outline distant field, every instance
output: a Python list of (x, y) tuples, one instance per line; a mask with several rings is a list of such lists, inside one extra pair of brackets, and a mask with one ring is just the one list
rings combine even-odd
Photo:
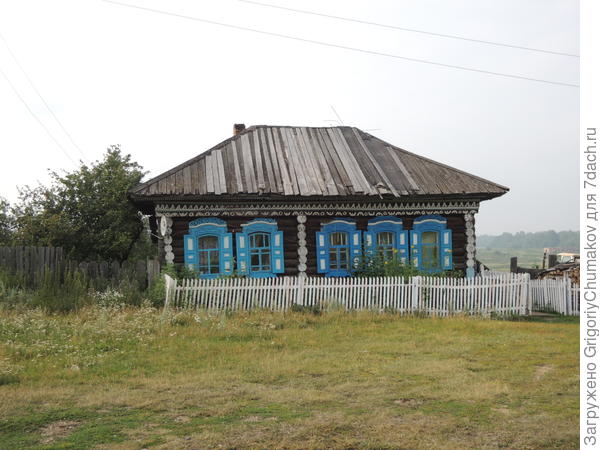
[(514, 256), (518, 256), (518, 265), (521, 267), (532, 268), (535, 264), (541, 268), (543, 253), (543, 248), (521, 249), (492, 249), (477, 247), (477, 259), (482, 262), (491, 269), (501, 271), (510, 271), (510, 258)]
[(215, 448), (523, 448), (579, 448), (578, 322), (564, 318), (552, 323), (494, 321), (475, 318), (404, 318), (389, 314), (332, 312), (318, 316), (307, 313), (274, 314), (258, 313), (224, 316), (164, 313), (151, 309), (88, 308), (76, 314), (48, 315), (38, 311), (0, 312), (0, 448)]

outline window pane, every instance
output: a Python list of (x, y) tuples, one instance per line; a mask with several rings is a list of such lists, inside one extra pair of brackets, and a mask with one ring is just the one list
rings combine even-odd
[(208, 252), (200, 252), (200, 266), (207, 266), (208, 264)]
[(218, 249), (218, 240), (217, 236), (204, 236), (199, 238), (199, 249)]
[(262, 270), (265, 270), (270, 271), (270, 253), (267, 252), (262, 254)]
[(334, 249), (330, 249), (329, 255), (330, 257), (330, 268), (332, 269), (336, 269), (338, 268), (338, 264), (337, 251)]
[(342, 269), (348, 269), (349, 267), (349, 252), (348, 248), (341, 248), (343, 249), (339, 249), (339, 268)]
[(335, 246), (348, 245), (348, 233), (344, 232), (334, 232), (330, 234), (330, 244), (331, 246)]
[(391, 232), (381, 232), (377, 234), (377, 244), (380, 245), (393, 245), (394, 241), (393, 237), (394, 237), (393, 233)]
[(251, 266), (253, 267), (257, 267), (260, 263), (260, 258), (258, 253), (255, 253), (251, 254)]
[(250, 235), (250, 247), (253, 248), (266, 248), (270, 246), (270, 235), (266, 233), (254, 233)]
[(431, 269), (439, 268), (439, 253), (437, 245), (430, 245), (426, 246), (424, 245), (422, 249), (422, 262), (424, 267)]
[(437, 232), (433, 232), (429, 231), (427, 232), (423, 232), (422, 235), (422, 243), (425, 244), (437, 244), (438, 234)]
[(209, 252), (210, 262), (209, 273), (215, 274), (220, 272), (219, 263), (219, 250), (213, 250)]

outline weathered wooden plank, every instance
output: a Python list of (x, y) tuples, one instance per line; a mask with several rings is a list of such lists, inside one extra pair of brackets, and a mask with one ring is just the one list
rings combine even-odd
[(382, 180), (392, 192), (394, 196), (398, 197), (399, 195), (398, 193), (381, 167), (373, 156), (358, 132), (356, 128), (352, 128), (353, 133), (362, 149), (369, 159), (377, 171)]
[(328, 171), (331, 176), (331, 181), (335, 187), (335, 195), (342, 195), (346, 190), (344, 183), (339, 173), (331, 155), (325, 143), (322, 135), (318, 129), (312, 129), (311, 132), (313, 136), (313, 141), (318, 148), (317, 152), (318, 151), (324, 159), (328, 167)]
[(235, 140), (231, 140), (231, 158), (233, 162), (233, 166), (235, 177), (235, 185), (236, 187), (234, 192), (239, 193), (244, 191), (244, 186), (241, 171), (240, 163), (238, 157), (238, 151)]
[(165, 176), (158, 181), (158, 187), (159, 185), (158, 192), (160, 194), (166, 194), (167, 192), (168, 187), (167, 186), (167, 180)]
[(304, 180), (300, 173), (302, 167), (296, 154), (292, 146), (291, 140), (289, 134), (289, 127), (281, 127), (279, 130), (281, 134), (282, 142), (285, 153), (287, 165), (290, 175), (295, 186), (295, 195), (305, 195), (308, 190), (306, 180)]
[(199, 193), (198, 184), (199, 183), (198, 176), (198, 162), (196, 161), (190, 165), (190, 170), (191, 188), (190, 193), (193, 194), (197, 194)]
[(266, 187), (265, 184), (265, 179), (263, 169), (263, 164), (259, 136), (256, 129), (252, 132), (253, 138), (253, 142), (254, 158), (256, 170), (257, 178), (257, 187), (259, 192), (264, 192)]
[(206, 167), (205, 171), (206, 175), (207, 187), (207, 193), (214, 193), (215, 191), (214, 181), (213, 174), (214, 170), (213, 163), (213, 157), (210, 153), (205, 156)]
[(175, 194), (176, 192), (176, 176), (174, 172), (173, 174), (169, 175), (167, 179), (167, 193), (170, 194)]
[(257, 134), (260, 142), (259, 148), (261, 149), (262, 157), (266, 174), (266, 179), (268, 183), (266, 187), (266, 192), (278, 192), (278, 190), (274, 172), (274, 170), (270, 155), (269, 144), (265, 136), (264, 130), (262, 127), (255, 130), (255, 134)]
[[(363, 150), (356, 138), (349, 127), (345, 127), (340, 130), (349, 153), (354, 156), (358, 164), (357, 168), (360, 173), (367, 181), (369, 187), (374, 189), (374, 193), (379, 193), (379, 190), (373, 188), (379, 183), (383, 184), (380, 176), (370, 160)], [(384, 194), (388, 192), (383, 189)]]
[(183, 193), (183, 173), (181, 169), (175, 172), (176, 179), (175, 186), (175, 192), (173, 193), (179, 194)]
[(417, 184), (411, 175), (406, 168), (396, 151), (389, 146), (386, 147), (390, 155), (410, 185), (414, 193), (420, 190), (419, 186)]
[(245, 133), (240, 136), (239, 143), (240, 143), (243, 161), (243, 166), (247, 192), (254, 193), (258, 192), (257, 185), (253, 163), (250, 144), (248, 136), (248, 133)]
[(272, 133), (270, 128), (261, 128), (262, 133), (261, 138), (264, 144), (268, 150), (269, 154), (269, 158), (272, 166), (275, 187), (271, 192), (276, 192), (282, 194), (284, 193), (283, 176), (282, 172), (279, 166), (279, 162), (275, 147), (273, 138)]
[(305, 180), (308, 187), (305, 195), (321, 195), (322, 193), (318, 180), (318, 174), (316, 173), (317, 169), (313, 166), (312, 159), (303, 141), (300, 128), (292, 128), (290, 131), (290, 135), (293, 140), (292, 143), (292, 147), (296, 150), (299, 161), (300, 159), (302, 178)]
[(318, 129), (319, 133), (325, 146), (323, 147), (329, 155), (335, 166), (336, 170), (340, 176), (344, 189), (337, 188), (340, 194), (353, 194), (354, 192), (352, 180), (348, 174), (342, 162), (340, 157), (336, 151), (330, 135), (327, 129)]
[(307, 146), (313, 157), (314, 162), (318, 167), (319, 172), (318, 174), (321, 188), (323, 195), (337, 195), (338, 193), (334, 180), (324, 156), (316, 136), (311, 133), (311, 129), (307, 128), (302, 128), (302, 135)]
[(236, 192), (236, 182), (234, 174), (235, 172), (233, 167), (231, 146), (232, 145), (228, 144), (221, 149), (221, 153), (223, 161), (223, 165), (225, 176), (226, 185), (226, 189), (225, 193), (231, 194)]
[(332, 181), (332, 177), (324, 160), (324, 157), (319, 158), (320, 153), (320, 149), (318, 149), (318, 142), (313, 142), (312, 137), (308, 131), (309, 129), (305, 127), (300, 129), (300, 134), (305, 146), (307, 154), (310, 156), (313, 167), (314, 167), (320, 192), (320, 195), (327, 195), (330, 193), (329, 188), (330, 185), (335, 191), (335, 186)]
[(197, 165), (198, 173), (198, 193), (201, 195), (205, 195), (207, 192), (207, 188), (206, 165), (206, 158), (202, 158), (198, 160), (198, 167)]
[(370, 194), (371, 192), (371, 188), (368, 183), (359, 167), (359, 165), (356, 159), (349, 149), (345, 140), (339, 129), (335, 128), (331, 128), (327, 130), (336, 151), (346, 171), (352, 182), (352, 186), (355, 192)]
[(286, 158), (286, 153), (280, 132), (280, 130), (273, 128), (271, 131), (271, 139), (273, 140), (273, 144), (278, 165), (282, 180), (284, 195), (294, 195), (297, 191), (297, 186), (292, 182), (293, 178), (288, 169), (288, 164)]
[(222, 150), (220, 149), (215, 150), (217, 166), (217, 170), (216, 172), (218, 176), (219, 183), (219, 194), (227, 193), (226, 177), (224, 169), (224, 164), (222, 154)]
[(182, 169), (183, 187), (183, 193), (186, 194), (191, 193), (192, 186), (191, 175), (191, 170), (190, 166), (187, 166)]

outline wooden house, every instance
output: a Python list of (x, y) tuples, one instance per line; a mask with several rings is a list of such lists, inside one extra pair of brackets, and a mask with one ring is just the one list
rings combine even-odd
[(471, 277), (476, 271), (475, 219), (480, 202), (503, 195), (508, 188), (404, 150), (356, 128), (346, 126), (321, 128), (281, 126), (254, 126), (247, 128), (240, 124), (234, 126), (234, 135), (212, 148), (132, 189), (128, 195), (141, 211), (154, 217), (153, 224), (162, 236), (161, 252), (167, 263), (184, 264), (203, 277), (212, 278), (235, 273), (253, 277), (271, 277), (281, 275), (301, 275), (350, 276), (363, 259), (376, 253), (386, 258), (397, 257), (404, 263), (429, 271), (460, 269)]

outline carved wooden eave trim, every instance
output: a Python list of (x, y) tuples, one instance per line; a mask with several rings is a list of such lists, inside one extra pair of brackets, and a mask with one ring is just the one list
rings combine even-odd
[(171, 217), (233, 216), (325, 216), (343, 215), (348, 216), (418, 215), (433, 214), (445, 215), (450, 214), (474, 214), (478, 212), (479, 206), (479, 201), (450, 201), (446, 202), (383, 203), (324, 203), (312, 204), (276, 203), (254, 204), (230, 203), (226, 204), (210, 203), (169, 203), (157, 204), (155, 208), (156, 214)]

